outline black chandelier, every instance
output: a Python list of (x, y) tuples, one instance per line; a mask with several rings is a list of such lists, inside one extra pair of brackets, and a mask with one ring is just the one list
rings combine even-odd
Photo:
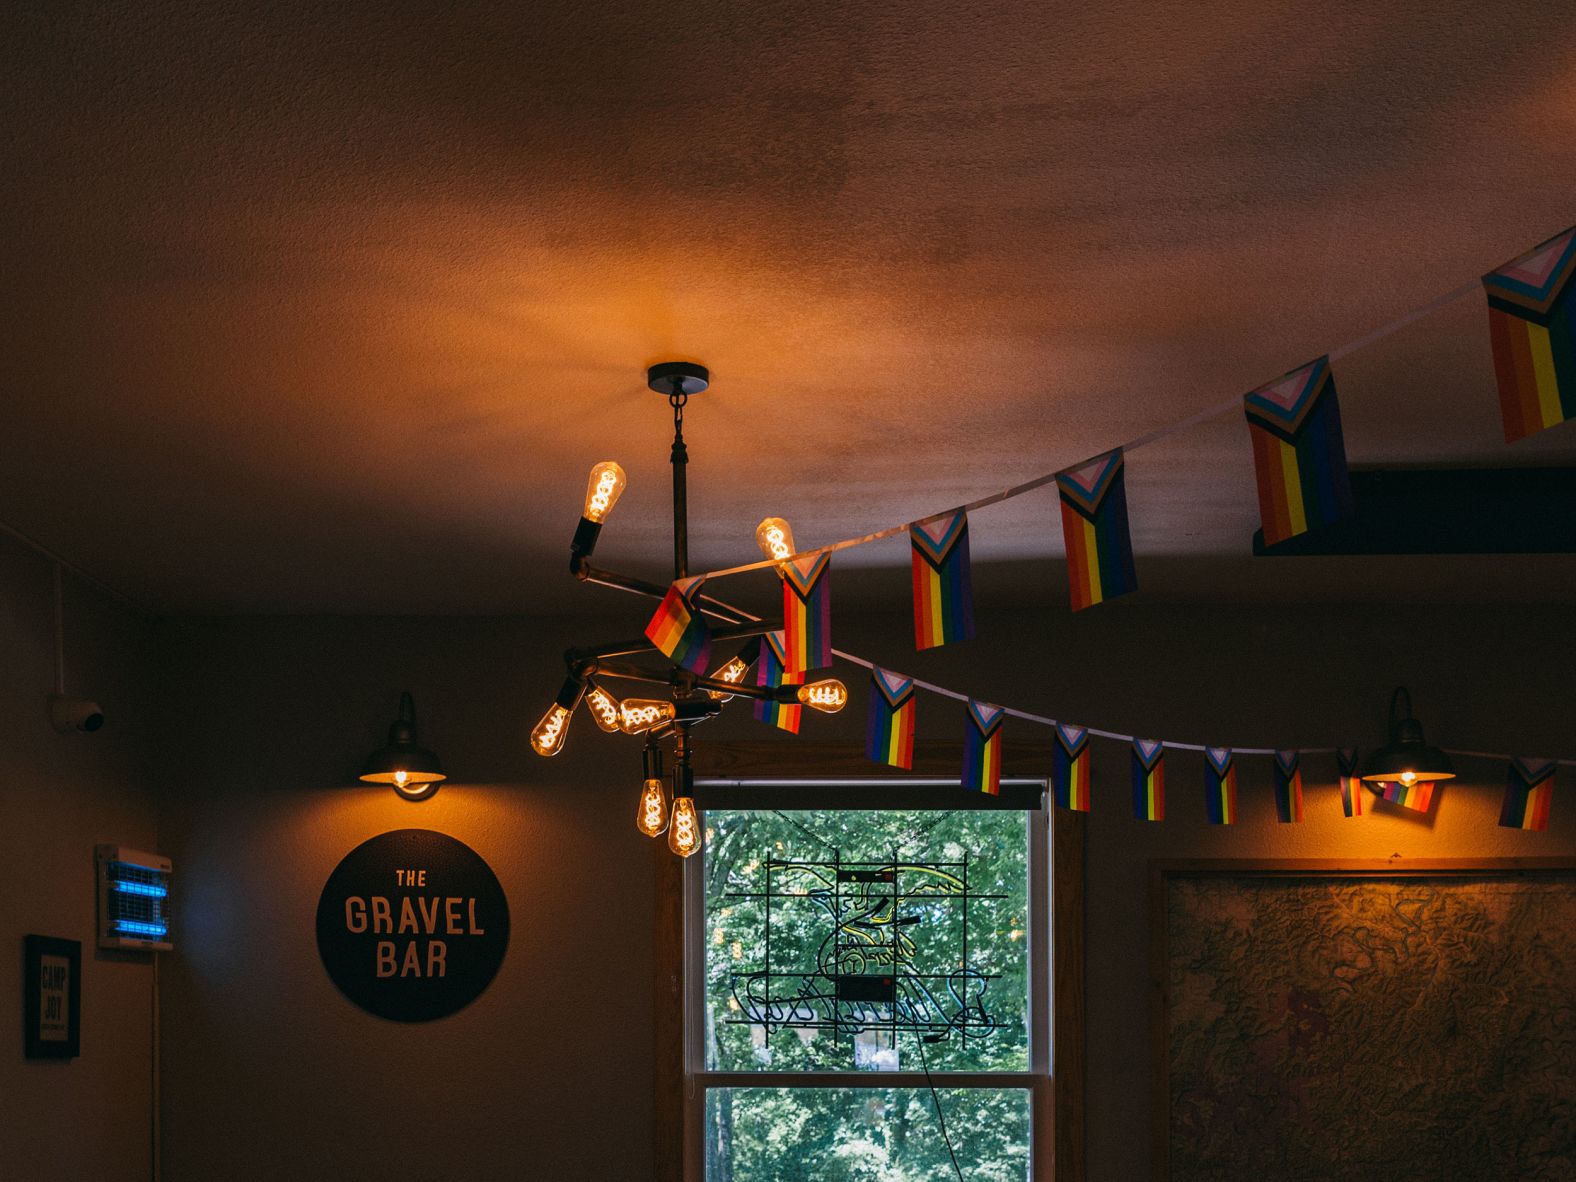
[[(662, 651), (646, 637), (566, 650), (567, 677), (557, 697), (531, 733), (531, 745), (538, 755), (551, 756), (562, 750), (574, 712), (583, 701), (600, 730), (644, 736), (643, 781), (635, 817), (638, 830), (650, 837), (668, 834), (668, 847), (685, 858), (701, 848), (702, 836), (693, 796), (691, 727), (717, 714), (735, 696), (787, 704), (800, 703), (827, 714), (841, 711), (849, 696), (843, 682), (829, 678), (803, 685), (745, 685), (744, 678), (759, 657), (762, 637), (783, 627), (708, 595), (696, 594), (693, 604), (712, 621), (707, 627), (713, 644), (744, 643), (722, 666), (707, 676), (673, 663), (659, 669), (624, 659)], [(597, 567), (590, 562), (603, 523), (626, 487), (625, 472), (615, 461), (602, 461), (591, 469), (582, 517), (571, 542), (570, 571), (579, 580), (663, 601), (669, 587)], [(674, 435), (672, 440), (674, 581), (688, 576), (686, 449), (682, 428), (687, 399), (709, 388), (708, 369), (689, 362), (666, 362), (648, 368), (648, 388), (666, 397), (673, 411)], [(781, 563), (795, 556), (791, 530), (781, 518), (766, 518), (755, 533), (765, 557)], [(618, 699), (601, 684), (616, 679), (665, 687), (664, 697)], [(670, 806), (663, 771), (665, 744), (672, 747), (673, 763)]]

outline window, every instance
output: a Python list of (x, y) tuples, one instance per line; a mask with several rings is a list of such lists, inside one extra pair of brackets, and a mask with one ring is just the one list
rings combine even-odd
[[(954, 1177), (951, 1154), (970, 1181), (1025, 1182), (1045, 1175), (1034, 1156), (1050, 1157), (1048, 1130), (1036, 1127), (1037, 1097), (1049, 1082), (1048, 822), (1045, 812), (1003, 808), (962, 811), (933, 807), (864, 809), (828, 807), (829, 786), (806, 786), (801, 793), (776, 785), (754, 793), (774, 807), (707, 807), (705, 852), (686, 866), (689, 1073), (697, 1085), (690, 1108), (699, 1182), (925, 1182)], [(746, 784), (727, 793), (727, 804), (756, 804)], [(907, 784), (889, 788), (895, 806), (914, 801)]]

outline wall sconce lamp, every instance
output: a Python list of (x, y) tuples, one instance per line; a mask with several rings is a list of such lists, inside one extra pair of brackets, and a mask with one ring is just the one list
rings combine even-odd
[(412, 695), (407, 691), (401, 694), (398, 719), (390, 726), (387, 744), (369, 756), (359, 778), (363, 782), (389, 784), (404, 799), (415, 801), (429, 799), (446, 778), (438, 756), (420, 745), (417, 738)]
[(1426, 743), (1422, 726), (1413, 716), (1409, 692), (1402, 686), (1394, 690), (1390, 704), (1388, 742), (1370, 754), (1364, 762), (1360, 777), (1376, 792), (1382, 791), (1382, 784), (1397, 782), (1409, 786), (1420, 782), (1446, 780), (1455, 777), (1452, 761), (1445, 752)]

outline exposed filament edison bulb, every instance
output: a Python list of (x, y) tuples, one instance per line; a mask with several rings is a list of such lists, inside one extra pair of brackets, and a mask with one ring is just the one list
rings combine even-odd
[(603, 732), (616, 733), (620, 728), (620, 718), (619, 703), (609, 694), (598, 686), (588, 690), (585, 701), (594, 722)]
[(585, 680), (571, 674), (565, 681), (556, 699), (531, 732), (530, 741), (532, 748), (539, 756), (554, 756), (563, 748), (572, 716), (585, 694)]
[(681, 857), (689, 857), (701, 848), (702, 836), (696, 809), (692, 797), (686, 796), (675, 796), (668, 833), (668, 846), (671, 852)]
[(567, 733), (570, 716), (570, 711), (555, 701), (530, 734), (530, 742), (533, 749), (538, 755), (546, 757), (555, 755), (562, 750)]
[(791, 527), (784, 519), (777, 517), (768, 517), (759, 524), (756, 530), (756, 539), (759, 547), (766, 558), (781, 563), (795, 553), (796, 549)]
[(603, 461), (592, 467), (589, 477), (583, 515), (586, 520), (600, 524), (613, 509), (626, 486), (627, 478), (621, 466), (613, 461)]
[[(712, 674), (712, 678), (734, 684), (740, 684), (748, 671), (749, 665), (739, 656), (735, 656), (721, 668)], [(709, 697), (718, 701), (730, 701), (734, 695), (715, 690), (708, 690)]]
[(818, 711), (831, 714), (839, 712), (846, 706), (848, 699), (848, 689), (839, 679), (829, 678), (810, 683), (800, 687), (796, 695), (800, 703)]
[(671, 701), (628, 699), (619, 704), (619, 729), (628, 734), (642, 733), (675, 718), (675, 705)]
[(649, 837), (658, 837), (668, 826), (668, 808), (664, 781), (660, 778), (647, 777), (644, 781), (637, 809), (636, 825), (640, 832)]

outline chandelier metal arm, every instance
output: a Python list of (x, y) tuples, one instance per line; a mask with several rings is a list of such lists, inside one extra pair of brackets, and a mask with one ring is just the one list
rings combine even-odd
[[(565, 655), (566, 663), (573, 668), (588, 662), (600, 665), (604, 658), (625, 656), (658, 651), (648, 638), (643, 637), (637, 640), (633, 639), (613, 642), (591, 647), (569, 649)], [(761, 636), (775, 630), (777, 626), (768, 621), (755, 621), (746, 623), (728, 624), (711, 630), (712, 640), (724, 642)]]
[[(581, 581), (637, 594), (660, 601), (666, 594), (668, 587), (594, 566), (582, 559), (574, 569), (574, 574)], [(707, 614), (730, 623), (758, 622), (763, 618), (710, 596), (702, 594), (696, 597)]]
[(797, 684), (776, 688), (740, 684), (709, 677), (689, 674), (676, 669), (656, 670), (618, 661), (601, 661), (596, 664), (594, 672), (597, 677), (635, 681), (668, 686), (682, 685), (689, 689), (714, 691), (723, 694), (753, 699), (791, 703), (797, 700)]

